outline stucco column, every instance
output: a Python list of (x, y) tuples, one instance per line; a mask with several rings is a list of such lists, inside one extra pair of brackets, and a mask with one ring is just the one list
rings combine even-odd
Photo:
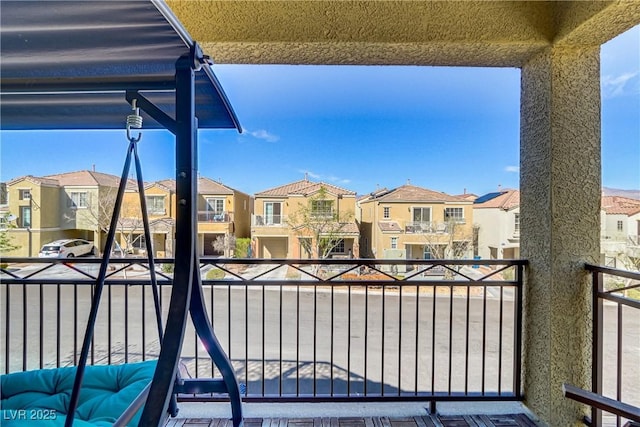
[(591, 347), (591, 279), (583, 269), (584, 262), (597, 262), (599, 255), (599, 217), (601, 185), (599, 51), (599, 46), (584, 48), (550, 48), (536, 55), (522, 69), (521, 104), (521, 256), (530, 261), (525, 276), (524, 384), (526, 404), (550, 426), (576, 425), (586, 411), (585, 407), (563, 397), (561, 387), (563, 382), (590, 389)]

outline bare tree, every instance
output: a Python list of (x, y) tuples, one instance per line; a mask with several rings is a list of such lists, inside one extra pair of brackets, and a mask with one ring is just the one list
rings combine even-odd
[(309, 254), (319, 259), (325, 259), (342, 241), (346, 229), (353, 221), (354, 213), (350, 211), (340, 213), (333, 202), (329, 199), (325, 188), (321, 187), (316, 194), (308, 198), (306, 204), (299, 203), (298, 208), (288, 216), (287, 223), (298, 237), (301, 245)]
[[(448, 221), (441, 226), (443, 227), (436, 227), (436, 232), (427, 233), (423, 234), (426, 248), (434, 259), (462, 259), (472, 252), (473, 248), (474, 232), (476, 225), (471, 230), (463, 224), (453, 221)], [(448, 269), (444, 276), (450, 276), (454, 274)], [(455, 266), (458, 271), (461, 266)]]
[[(88, 204), (87, 215), (95, 230), (104, 233), (108, 233), (111, 224), (111, 220), (117, 196), (117, 188), (113, 187), (104, 187), (99, 189), (97, 197), (89, 197)], [(132, 251), (134, 242), (138, 239), (143, 228), (143, 222), (140, 205), (134, 204), (123, 203), (120, 210), (120, 214), (117, 220), (116, 231), (121, 236), (120, 245), (125, 253)]]
[(236, 240), (235, 236), (231, 235), (220, 235), (212, 242), (212, 246), (217, 252), (221, 252), (226, 257), (230, 257), (233, 252), (234, 252), (236, 244)]

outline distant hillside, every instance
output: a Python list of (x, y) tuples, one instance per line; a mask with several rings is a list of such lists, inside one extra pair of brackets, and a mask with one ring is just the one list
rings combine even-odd
[(628, 190), (618, 189), (603, 187), (603, 195), (608, 196), (620, 196), (640, 200), (640, 190)]

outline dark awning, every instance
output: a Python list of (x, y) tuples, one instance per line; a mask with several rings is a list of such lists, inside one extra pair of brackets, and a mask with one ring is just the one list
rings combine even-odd
[[(26, 129), (123, 129), (131, 107), (125, 99), (125, 90), (137, 90), (171, 117), (175, 117), (174, 75), (176, 61), (183, 55), (188, 54), (194, 42), (166, 5), (158, 0), (110, 1), (4, 1), (0, 1), (0, 126), (3, 130)], [(199, 128), (240, 128), (237, 118), (219, 83), (207, 63), (196, 74), (196, 113)], [(160, 124), (142, 112), (145, 128), (163, 128)]]

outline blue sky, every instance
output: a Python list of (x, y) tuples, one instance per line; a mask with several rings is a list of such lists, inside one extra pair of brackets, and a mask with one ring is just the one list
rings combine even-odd
[[(282, 66), (214, 65), (215, 70), (245, 130), (243, 134), (228, 130), (201, 131), (199, 135), (199, 169), (202, 174), (250, 194), (303, 178), (306, 172), (311, 179), (329, 182), (364, 195), (378, 186), (392, 188), (407, 182), (451, 194), (460, 194), (465, 190), (480, 195), (499, 188), (518, 188), (520, 69), (371, 66)], [(601, 52), (603, 185), (623, 189), (640, 189), (640, 25), (604, 45)], [(97, 171), (120, 175), (128, 141), (124, 130), (104, 132), (1, 132), (0, 179), (5, 181), (27, 174), (39, 176), (95, 167)], [(145, 181), (174, 178), (174, 139), (167, 131), (144, 131), (139, 147)]]

